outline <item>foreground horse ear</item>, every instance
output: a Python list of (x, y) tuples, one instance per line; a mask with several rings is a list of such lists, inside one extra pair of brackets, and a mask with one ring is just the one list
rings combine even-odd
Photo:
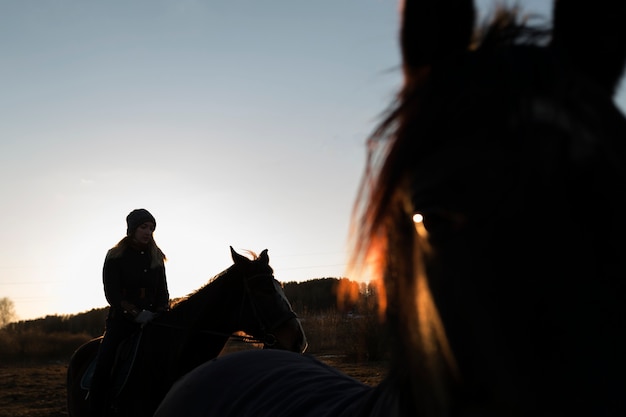
[(588, 0), (555, 0), (553, 12), (553, 34), (552, 45), (562, 57), (567, 65), (572, 65), (585, 75), (593, 79), (613, 95), (623, 74), (626, 61), (626, 1), (620, 0), (609, 0), (591, 4)]
[(259, 258), (260, 259), (262, 259), (264, 263), (269, 263), (268, 249), (265, 249), (260, 253)]
[(400, 40), (405, 71), (411, 71), (431, 64), (438, 59), (455, 52), (466, 50), (471, 43), (475, 21), (475, 12), (473, 0), (465, 0), (442, 1), (434, 0), (404, 0), (401, 5), (402, 23), (401, 27)]

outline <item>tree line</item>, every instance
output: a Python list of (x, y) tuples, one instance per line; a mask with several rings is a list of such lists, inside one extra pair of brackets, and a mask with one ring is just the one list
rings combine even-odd
[[(375, 309), (376, 301), (376, 295), (374, 287), (369, 284), (358, 283), (345, 278), (320, 278), (301, 282), (292, 281), (283, 283), (283, 289), (298, 317), (311, 319), (323, 315), (335, 314), (342, 315), (359, 315), (364, 316)], [(7, 349), (7, 341), (15, 339), (14, 335), (20, 335), (21, 340), (29, 340), (28, 334), (32, 335), (51, 334), (80, 335), (81, 339), (97, 337), (103, 334), (108, 307), (96, 308), (76, 314), (55, 314), (32, 320), (9, 321), (15, 316), (13, 302), (6, 297), (0, 299), (0, 337), (0, 352)], [(28, 342), (22, 342), (21, 351), (28, 350)], [(352, 294), (352, 299), (341, 298), (341, 294)]]
[[(345, 278), (320, 278), (302, 282), (289, 281), (283, 284), (283, 289), (295, 312), (300, 316), (307, 316), (314, 315), (329, 311), (338, 311), (351, 314), (364, 309), (375, 296), (375, 289), (369, 284), (358, 283)], [(7, 298), (1, 298), (0, 303), (0, 328), (10, 331), (19, 331), (34, 330), (46, 333), (58, 332), (81, 333), (86, 333), (95, 337), (102, 334), (108, 307), (95, 308), (88, 311), (75, 314), (59, 315), (48, 315), (44, 317), (30, 320), (12, 321), (7, 319), (14, 317), (12, 302)], [(351, 294), (357, 294), (356, 298), (352, 300), (338, 298), (340, 294), (339, 287), (348, 288)]]
[[(302, 320), (309, 340), (309, 352), (338, 350), (359, 360), (375, 358), (382, 356), (382, 329), (377, 320), (377, 308), (375, 288), (369, 284), (362, 284), (343, 278), (322, 278), (301, 282), (283, 282), (283, 289), (294, 310)], [(102, 307), (75, 314), (63, 315), (48, 315), (38, 319), (9, 322), (0, 327), (0, 359), (26, 361), (34, 359), (40, 360), (67, 360), (75, 349), (88, 340), (103, 334), (108, 307)], [(6, 299), (0, 299), (0, 306), (5, 305), (7, 311), (12, 312), (12, 303)], [(351, 297), (341, 297), (340, 294), (351, 294)]]

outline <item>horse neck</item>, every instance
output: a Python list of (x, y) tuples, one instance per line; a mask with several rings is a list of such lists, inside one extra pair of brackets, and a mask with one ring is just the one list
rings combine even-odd
[[(168, 345), (170, 351), (168, 355), (170, 362), (169, 368), (174, 372), (169, 377), (175, 379), (202, 363), (218, 356), (225, 346), (232, 333), (240, 329), (238, 325), (244, 288), (241, 284), (241, 278), (233, 275), (233, 269), (228, 269), (213, 278), (209, 283), (177, 304), (168, 312), (159, 317), (155, 322), (158, 334), (166, 334), (166, 338), (172, 342), (163, 341), (161, 344), (164, 351)], [(171, 329), (162, 333), (162, 328)], [(163, 336), (156, 336), (158, 341)]]
[(216, 276), (206, 285), (175, 306), (169, 313), (170, 321), (178, 322), (192, 330), (201, 331), (220, 332), (226, 334), (230, 334), (240, 329), (238, 325), (244, 294), (244, 288), (242, 282), (242, 278), (234, 275), (235, 269), (229, 268)]

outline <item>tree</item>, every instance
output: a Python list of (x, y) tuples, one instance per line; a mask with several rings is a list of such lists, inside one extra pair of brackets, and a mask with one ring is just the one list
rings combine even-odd
[(13, 301), (6, 297), (2, 297), (4, 298), (0, 298), (0, 328), (2, 328), (8, 324), (16, 319), (16, 315)]

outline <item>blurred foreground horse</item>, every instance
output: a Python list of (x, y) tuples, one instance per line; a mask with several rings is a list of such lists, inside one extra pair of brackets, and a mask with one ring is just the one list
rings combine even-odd
[[(173, 306), (171, 310), (160, 315), (143, 327), (137, 353), (130, 373), (119, 378), (113, 377), (113, 381), (121, 379), (119, 387), (114, 387), (111, 415), (120, 416), (152, 416), (155, 409), (175, 380), (203, 362), (218, 356), (233, 333), (242, 331), (251, 336), (245, 339), (265, 344), (264, 348), (284, 349), (300, 353), (305, 350), (307, 341), (299, 320), (293, 311), (279, 283), (275, 280), (266, 249), (252, 260), (235, 252), (231, 246), (231, 253), (234, 264), (214, 277), (209, 283)], [(83, 376), (96, 355), (100, 340), (97, 338), (81, 346), (71, 358), (67, 374), (68, 414), (72, 417), (89, 416), (88, 403), (85, 399), (87, 391), (82, 385)]]
[[(406, 0), (402, 6), (401, 46), (405, 84), (370, 143), (372, 152), (356, 209), (354, 267), (370, 267), (383, 285), (381, 303), (391, 339), (389, 373), (380, 385), (370, 388), (304, 355), (268, 351), (246, 352), (216, 359), (196, 369), (176, 383), (157, 410), (155, 417), (240, 416), (626, 416), (626, 120), (612, 99), (622, 76), (626, 54), (626, 1), (561, 0), (554, 2), (552, 28), (537, 26), (514, 9), (497, 9), (488, 24), (476, 25), (474, 5), (471, 0)], [(416, 213), (424, 222), (413, 222)]]

